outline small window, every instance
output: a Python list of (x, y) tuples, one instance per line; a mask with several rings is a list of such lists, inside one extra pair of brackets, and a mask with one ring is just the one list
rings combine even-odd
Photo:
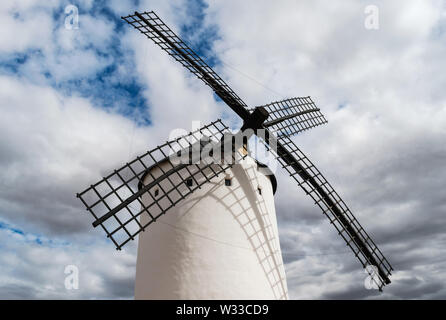
[(262, 190), (259, 186), (258, 189), (257, 188), (259, 195), (262, 195)]
[(192, 187), (193, 185), (193, 180), (192, 179), (188, 179), (186, 180), (186, 184), (188, 187)]
[(231, 186), (232, 184), (232, 183), (231, 179), (227, 178), (225, 180), (225, 186)]
[(159, 194), (159, 189), (156, 189), (154, 192), (154, 196), (157, 197)]

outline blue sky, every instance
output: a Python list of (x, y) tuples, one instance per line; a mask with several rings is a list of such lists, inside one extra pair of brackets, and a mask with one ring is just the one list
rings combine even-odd
[[(35, 60), (43, 66), (40, 72), (44, 74), (46, 83), (57, 90), (62, 92), (66, 95), (78, 95), (90, 99), (97, 107), (110, 108), (119, 103), (125, 107), (119, 110), (126, 116), (132, 117), (144, 124), (151, 124), (148, 115), (142, 118), (135, 115), (136, 110), (145, 110), (149, 107), (147, 102), (141, 94), (144, 84), (134, 75), (136, 66), (132, 61), (130, 56), (125, 54), (126, 49), (120, 45), (120, 39), (124, 33), (124, 25), (119, 17), (102, 1), (88, 10), (84, 10), (83, 6), (78, 6), (80, 15), (87, 14), (105, 20), (111, 27), (105, 43), (98, 44), (90, 40), (78, 49), (83, 50), (89, 50), (106, 61), (94, 72), (81, 77), (77, 76), (59, 80), (45, 63), (46, 58), (39, 49), (31, 49), (25, 52), (15, 52), (2, 58), (2, 71), (7, 74), (26, 76), (26, 70), (23, 70), (23, 65), (31, 60)], [(53, 9), (53, 18), (57, 28), (63, 28), (67, 16), (64, 11), (68, 2), (62, 3)], [(128, 65), (126, 77), (116, 81), (116, 69), (119, 64)], [(20, 19), (20, 13), (17, 13), (17, 19)], [(80, 27), (82, 31), (82, 19)]]
[[(153, 10), (206, 60), (250, 107), (286, 98), (311, 95), (330, 123), (294, 139), (338, 190), (397, 270), (391, 286), (382, 294), (364, 289), (364, 274), (354, 257), (345, 254), (344, 245), (308, 199), (295, 190), (291, 180), (281, 171), (276, 173), (279, 182), (276, 203), (280, 234), (291, 298), (446, 298), (445, 220), (442, 190), (445, 178), (446, 76), (438, 70), (444, 70), (446, 13), (444, 0), (374, 1), (380, 10), (380, 30), (370, 31), (364, 27), (366, 1), (283, 1), (280, 7), (268, 1), (93, 1), (21, 1), (5, 0), (0, 5), (3, 27), (0, 31), (0, 196), (0, 269), (0, 298), (132, 298), (136, 252), (134, 242), (118, 253), (99, 231), (91, 228), (91, 221), (74, 195), (116, 167), (167, 139), (174, 128), (190, 131), (193, 120), (204, 124), (221, 117), (232, 126), (239, 124), (229, 109), (204, 85), (119, 18), (138, 10)], [(78, 264), (82, 277), (79, 291), (68, 291), (63, 287), (64, 265)], [(65, 7), (70, 4), (77, 6), (79, 13), (79, 30), (65, 29)], [(112, 266), (107, 270), (100, 269), (97, 260)]]
[[(89, 8), (84, 8), (81, 3), (62, 1), (59, 5), (52, 8), (52, 16), (54, 23), (54, 28), (63, 28), (67, 14), (63, 11), (68, 4), (78, 5), (80, 16), (87, 14), (95, 19), (103, 20), (109, 25), (109, 31), (99, 44), (95, 40), (86, 41), (75, 49), (92, 52), (95, 56), (99, 57), (102, 62), (94, 72), (60, 78), (53, 71), (41, 49), (37, 48), (30, 48), (23, 52), (13, 52), (1, 55), (1, 73), (17, 76), (26, 77), (28, 71), (23, 66), (30, 63), (36, 63), (41, 65), (39, 73), (45, 77), (36, 79), (39, 84), (45, 83), (65, 95), (77, 95), (89, 99), (96, 106), (103, 108), (111, 108), (119, 106), (118, 111), (141, 125), (150, 125), (150, 117), (147, 111), (151, 106), (142, 93), (147, 88), (147, 84), (139, 78), (133, 58), (133, 52), (127, 47), (122, 45), (121, 41), (129, 28), (120, 17), (109, 6), (106, 1), (97, 1)], [(211, 49), (213, 41), (217, 36), (215, 26), (204, 26), (204, 9), (208, 6), (201, 1), (190, 3), (184, 11), (188, 18), (178, 26), (180, 34), (187, 42), (191, 44), (199, 55), (206, 57), (209, 64), (213, 67), (218, 61)], [(55, 51), (61, 56), (71, 54), (58, 47)], [(19, 11), (10, 12), (16, 20), (22, 19)], [(125, 66), (125, 77), (118, 73), (118, 66)], [(78, 30), (73, 32), (82, 33), (83, 27), (81, 18)], [(133, 6), (137, 7), (139, 2), (134, 0)], [(139, 41), (145, 41), (141, 37)]]

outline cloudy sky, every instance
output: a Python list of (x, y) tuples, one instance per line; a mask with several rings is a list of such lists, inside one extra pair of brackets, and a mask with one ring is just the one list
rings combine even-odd
[[(294, 140), (332, 183), (396, 269), (390, 285), (382, 293), (364, 288), (366, 274), (322, 215), (282, 171), (276, 173), (279, 181), (276, 202), (281, 242), (291, 299), (446, 299), (446, 207), (445, 203), (446, 155), (446, 1), (428, 0), (245, 1), (183, 1), (3, 0), (0, 4), (0, 242), (0, 298), (41, 298), (74, 299), (133, 298), (136, 251), (136, 242), (130, 243), (121, 251), (116, 251), (99, 230), (91, 228), (91, 220), (75, 195), (113, 168), (167, 139), (173, 128), (190, 130), (192, 121), (210, 122), (220, 117), (233, 126), (238, 124), (236, 118), (221, 101), (216, 101), (211, 91), (141, 35), (120, 20), (120, 16), (139, 10), (153, 10), (208, 61), (248, 105), (255, 106), (295, 96), (311, 96), (327, 117), (329, 124), (297, 136)], [(78, 290), (65, 290), (66, 265), (78, 266), (80, 283)], [(366, 28), (366, 9), (370, 4), (379, 9), (379, 29)], [(79, 14), (78, 28), (68, 28), (73, 22), (69, 5), (75, 5)]]

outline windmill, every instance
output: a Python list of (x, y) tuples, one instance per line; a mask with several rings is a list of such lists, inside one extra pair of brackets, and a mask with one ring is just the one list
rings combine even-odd
[[(217, 96), (243, 120), (243, 127), (233, 135), (220, 119), (184, 136), (164, 143), (127, 163), (77, 195), (94, 218), (93, 226), (102, 228), (118, 250), (139, 235), (135, 298), (196, 298), (250, 298), (249, 293), (259, 298), (288, 298), (278, 237), (273, 196), (277, 182), (266, 166), (251, 157), (247, 142), (254, 135), (278, 161), (296, 183), (316, 204), (370, 275), (379, 290), (389, 283), (392, 267), (341, 198), (320, 172), (290, 138), (296, 134), (326, 123), (326, 119), (310, 97), (293, 98), (250, 109), (212, 68), (207, 64), (153, 12), (136, 13), (121, 18), (146, 36), (210, 87)], [(209, 241), (218, 242), (223, 248), (207, 245)], [(251, 233), (246, 231), (255, 221), (256, 225)], [(264, 247), (262, 256), (256, 250)], [(267, 260), (270, 267), (264, 267)], [(196, 227), (198, 232), (189, 229)]]

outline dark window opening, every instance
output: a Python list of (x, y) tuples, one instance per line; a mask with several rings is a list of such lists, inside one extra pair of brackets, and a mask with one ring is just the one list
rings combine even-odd
[(256, 189), (258, 190), (259, 195), (262, 195), (262, 191), (261, 188)]
[(225, 179), (225, 186), (231, 186), (232, 184), (232, 183), (231, 179)]
[(156, 198), (159, 194), (159, 189), (156, 189), (154, 193), (154, 195)]
[(188, 187), (192, 187), (193, 185), (193, 180), (192, 179), (188, 179), (186, 180), (186, 184)]

